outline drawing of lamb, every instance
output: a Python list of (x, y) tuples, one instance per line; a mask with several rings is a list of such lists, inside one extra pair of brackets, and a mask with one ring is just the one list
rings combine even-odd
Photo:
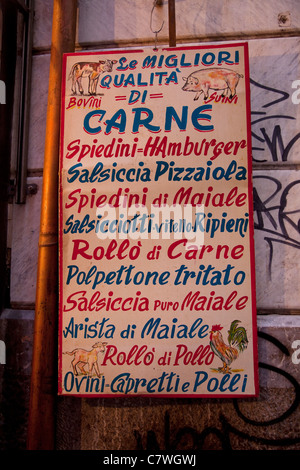
[[(85, 375), (87, 374), (91, 375), (94, 367), (96, 373), (99, 378), (100, 374), (97, 358), (99, 352), (104, 352), (107, 342), (96, 342), (92, 347), (93, 349), (89, 351), (79, 348), (75, 349), (71, 352), (67, 352), (63, 353), (74, 357), (72, 364), (74, 375), (78, 375), (77, 367), (79, 368), (81, 373)], [(88, 363), (88, 373), (84, 368)]]

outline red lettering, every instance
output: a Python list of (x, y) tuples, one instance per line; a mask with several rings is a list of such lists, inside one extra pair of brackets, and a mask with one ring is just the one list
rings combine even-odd
[(154, 359), (154, 355), (152, 351), (149, 351), (146, 345), (139, 347), (135, 345), (130, 349), (128, 353), (124, 352), (118, 352), (117, 346), (111, 345), (106, 346), (105, 354), (103, 360), (102, 365), (105, 366), (109, 363), (113, 365), (133, 365), (131, 364), (138, 365), (142, 364), (146, 365), (150, 365)]
[(116, 240), (112, 239), (106, 249), (103, 245), (95, 246), (94, 250), (90, 250), (90, 246), (89, 242), (84, 239), (76, 239), (71, 241), (73, 242), (72, 260), (77, 260), (78, 257), (81, 257), (85, 259), (92, 260), (90, 259), (100, 260), (104, 258), (110, 260), (114, 258), (123, 259), (129, 257), (129, 259), (134, 260), (139, 256), (140, 250), (140, 242), (138, 242), (137, 246), (130, 247), (130, 243), (127, 239), (122, 241), (119, 246)]
[(209, 345), (204, 346), (202, 345), (198, 346), (195, 351), (189, 351), (186, 345), (181, 344), (176, 346), (177, 350), (175, 358), (174, 365), (175, 366), (179, 365), (179, 361), (182, 360), (182, 364), (187, 365), (189, 364), (194, 365), (202, 365), (204, 361), (206, 365), (210, 365), (214, 357), (213, 353), (210, 349)]

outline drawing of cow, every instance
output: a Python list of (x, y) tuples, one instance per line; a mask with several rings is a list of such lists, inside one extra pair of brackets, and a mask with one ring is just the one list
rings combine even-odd
[(228, 69), (214, 68), (208, 69), (201, 69), (190, 74), (187, 78), (183, 77), (185, 83), (181, 90), (187, 91), (191, 91), (196, 93), (194, 100), (198, 100), (202, 92), (204, 95), (204, 101), (209, 97), (209, 90), (223, 90), (222, 96), (228, 96), (230, 91), (230, 99), (234, 97), (236, 93), (236, 89), (239, 79), (243, 77), (243, 75)]
[(95, 95), (96, 93), (97, 86), (100, 75), (106, 72), (112, 72), (113, 66), (118, 61), (114, 60), (105, 59), (107, 60), (99, 60), (99, 62), (79, 62), (74, 64), (71, 70), (69, 75), (69, 79), (73, 78), (72, 79), (72, 85), (71, 90), (73, 94), (77, 94), (76, 91), (76, 84), (77, 84), (79, 92), (82, 95), (84, 91), (82, 85), (82, 78), (88, 77), (88, 94)]
[(100, 373), (97, 358), (99, 352), (104, 352), (107, 342), (97, 342), (92, 346), (92, 350), (88, 351), (84, 349), (77, 348), (70, 352), (66, 352), (63, 354), (74, 355), (74, 360), (73, 358), (72, 364), (74, 375), (78, 375), (77, 366), (82, 374), (86, 375), (87, 373), (84, 368), (87, 363), (88, 365), (88, 372), (91, 376), (92, 372), (93, 367), (94, 368), (98, 377), (100, 377)]

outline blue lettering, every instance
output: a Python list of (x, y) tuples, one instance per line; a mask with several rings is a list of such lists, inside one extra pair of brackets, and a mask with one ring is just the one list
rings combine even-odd
[(202, 64), (205, 65), (212, 65), (215, 61), (215, 54), (208, 52), (209, 53), (205, 53), (202, 58)]
[(65, 375), (64, 380), (64, 388), (66, 392), (71, 392), (74, 386), (74, 376), (72, 372), (69, 372)]
[[(134, 114), (134, 119), (132, 132), (136, 134), (139, 130), (139, 126), (143, 126), (152, 132), (157, 132), (161, 129), (159, 128), (161, 127), (152, 125), (150, 123), (153, 119), (153, 112), (148, 108), (135, 108), (132, 110)], [(142, 114), (147, 115), (143, 118), (142, 119)]]
[(174, 108), (174, 107), (171, 106), (166, 108), (165, 130), (166, 131), (170, 131), (172, 126), (172, 121), (175, 120), (180, 130), (185, 130), (187, 125), (188, 107), (189, 106), (183, 106), (182, 108), (182, 112), (181, 119), (178, 115)]
[[(112, 128), (115, 128), (119, 130), (120, 133), (125, 132), (127, 118), (125, 110), (121, 109), (119, 109), (112, 117), (112, 118), (106, 121), (106, 132), (104, 133), (108, 134), (111, 132)], [(117, 121), (120, 120), (119, 122)]]
[(212, 109), (212, 105), (203, 105), (201, 106), (196, 108), (193, 112), (191, 117), (192, 123), (195, 129), (201, 132), (206, 131), (211, 131), (215, 128), (214, 127), (213, 125), (203, 125), (197, 121), (203, 120), (210, 121), (211, 119), (211, 115), (202, 112), (207, 111), (211, 111)]
[(113, 79), (111, 75), (105, 75), (105, 76), (101, 78), (100, 82), (100, 86), (103, 88), (105, 88), (109, 89), (110, 87), (110, 85)]
[(165, 66), (168, 67), (176, 67), (177, 65), (178, 60), (176, 55), (174, 53), (173, 55), (167, 56), (165, 60)]
[(218, 65), (221, 65), (223, 61), (224, 62), (228, 65), (231, 64), (235, 63), (231, 60), (228, 59), (231, 57), (231, 53), (227, 51), (220, 51), (218, 55)]
[(135, 86), (135, 81), (134, 76), (132, 73), (128, 75), (124, 82), (124, 87), (126, 87), (129, 85), (127, 84), (134, 86)]
[[(232, 392), (237, 391), (240, 385), (236, 385), (241, 381), (241, 376), (239, 373), (232, 375), (226, 374), (220, 379), (216, 377), (213, 377), (208, 380), (208, 374), (204, 371), (198, 371), (194, 373), (196, 374), (194, 385), (193, 392), (199, 392), (199, 388), (204, 389), (201, 386), (205, 385), (207, 390), (210, 392), (214, 392), (218, 390), (219, 392), (223, 393), (227, 391)], [(245, 386), (247, 378), (246, 374), (244, 381), (242, 385), (242, 392), (246, 391), (245, 390)]]
[(87, 132), (89, 134), (95, 134), (101, 132), (101, 126), (95, 127), (91, 127), (90, 125), (90, 121), (93, 117), (97, 116), (101, 116), (100, 117), (97, 122), (101, 122), (106, 112), (107, 111), (101, 110), (93, 110), (86, 115), (84, 119), (83, 127), (86, 133)]
[(172, 83), (178, 84), (177, 72), (176, 71), (172, 71), (174, 72), (171, 72), (169, 76), (167, 77), (165, 81), (166, 85), (169, 85), (169, 83), (174, 82)]

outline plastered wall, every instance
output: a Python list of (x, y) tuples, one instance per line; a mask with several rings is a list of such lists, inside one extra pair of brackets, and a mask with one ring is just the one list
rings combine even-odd
[[(299, 404), (300, 365), (293, 362), (293, 341), (300, 339), (300, 228), (298, 223), (300, 211), (300, 96), (292, 83), (300, 79), (300, 10), (297, 0), (271, 1), (176, 0), (177, 42), (200, 44), (209, 41), (248, 40), (250, 60), (255, 234), (257, 299), (259, 339), (260, 397), (252, 400), (148, 399), (99, 399), (59, 398), (57, 414), (57, 449), (64, 449), (197, 449), (231, 448), (236, 449), (300, 449)], [(7, 365), (1, 369), (0, 446), (24, 447), (25, 441), (34, 309), (38, 234), (42, 182), (52, 18), (52, 1), (35, 0), (33, 67), (28, 169), (28, 183), (38, 184), (37, 194), (28, 197), (25, 205), (12, 207), (12, 224), (11, 307), (0, 317), (0, 332), (7, 342)], [(83, 50), (134, 46), (138, 44), (154, 44), (154, 35), (149, 27), (153, 0), (78, 0), (77, 50)], [(164, 26), (158, 36), (159, 44), (168, 44), (168, 8), (165, 0), (153, 12), (153, 28)], [(18, 391), (21, 395), (21, 408), (13, 409)], [(14, 347), (18, 355), (9, 354)]]

